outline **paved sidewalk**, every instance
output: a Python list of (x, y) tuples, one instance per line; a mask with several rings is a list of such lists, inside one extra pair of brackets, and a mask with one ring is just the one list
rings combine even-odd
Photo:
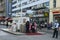
[[(38, 30), (42, 32), (51, 33), (52, 35), (53, 31), (52, 29), (50, 30), (47, 29), (47, 28), (43, 28), (40, 30)], [(59, 30), (59, 34), (60, 36), (60, 32)]]
[(54, 38), (52, 38), (52, 34), (47, 33), (44, 35), (14, 35), (1, 31), (0, 32), (0, 40), (60, 40), (60, 36), (59, 35), (58, 39)]
[(25, 33), (16, 32), (10, 31), (10, 29), (1, 28), (0, 30), (1, 30), (8, 33), (16, 35), (25, 35)]
[[(16, 35), (26, 35), (26, 33), (16, 32), (10, 31), (10, 29), (1, 28), (0, 30), (1, 30), (8, 33)], [(45, 32), (40, 32), (38, 31), (37, 33), (45, 34)]]

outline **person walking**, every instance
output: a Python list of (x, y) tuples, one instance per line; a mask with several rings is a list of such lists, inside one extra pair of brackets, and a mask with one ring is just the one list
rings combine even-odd
[(58, 24), (57, 19), (55, 23), (54, 22), (54, 27), (53, 38), (56, 36), (56, 38), (58, 38), (58, 34), (59, 22)]

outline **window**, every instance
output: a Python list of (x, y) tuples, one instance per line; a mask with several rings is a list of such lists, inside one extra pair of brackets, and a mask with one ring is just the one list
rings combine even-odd
[(14, 2), (11, 3), (13, 4), (18, 3), (16, 1)]
[(36, 0), (38, 1), (40, 0)]
[(16, 11), (12, 11), (12, 13), (16, 13)]
[(37, 5), (35, 5), (34, 7), (36, 10), (37, 6)]
[(40, 8), (40, 4), (39, 5), (38, 3), (37, 8)]
[(15, 6), (13, 7), (11, 8), (13, 9), (17, 7)]
[(44, 3), (47, 5), (45, 6), (49, 6), (49, 2)]
[(33, 0), (29, 0), (31, 1)]
[(26, 5), (27, 3), (28, 2), (23, 3)]
[(16, 13), (19, 13), (20, 11), (21, 10), (17, 10)]
[(19, 4), (19, 7), (21, 7), (21, 4)]
[(43, 4), (40, 4), (41, 7), (43, 7)]
[(31, 1), (33, 2), (37, 1), (35, 0)]
[(23, 0), (19, 0), (17, 1), (21, 1)]
[(24, 2), (22, 5), (22, 6), (27, 5), (27, 2)]
[(53, 0), (53, 6), (55, 9), (56, 5), (56, 0)]
[(49, 2), (45, 2), (44, 4), (43, 2), (43, 6), (49, 6)]
[(28, 2), (32, 3), (38, 1), (36, 0), (31, 0)]

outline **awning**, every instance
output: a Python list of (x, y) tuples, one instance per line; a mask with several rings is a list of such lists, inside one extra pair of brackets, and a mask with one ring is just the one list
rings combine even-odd
[(60, 14), (60, 10), (55, 10), (57, 11), (53, 11), (53, 14)]
[(12, 18), (7, 19), (10, 21), (12, 21)]
[(5, 20), (5, 16), (0, 16), (0, 20)]
[(5, 18), (5, 20), (10, 21), (12, 21), (12, 18), (7, 18), (9, 17)]

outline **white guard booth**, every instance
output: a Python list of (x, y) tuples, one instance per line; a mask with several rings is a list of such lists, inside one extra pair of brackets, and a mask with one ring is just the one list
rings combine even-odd
[(17, 25), (17, 30), (20, 30), (20, 32), (25, 32), (25, 25), (26, 21), (30, 21), (30, 18), (28, 17), (16, 17), (12, 18), (13, 20), (12, 24), (15, 22)]

